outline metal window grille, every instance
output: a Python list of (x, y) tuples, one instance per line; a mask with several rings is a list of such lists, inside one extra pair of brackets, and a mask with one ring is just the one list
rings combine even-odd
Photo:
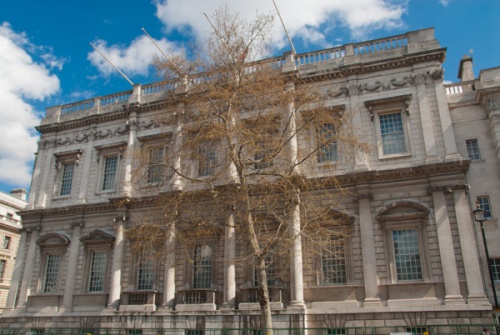
[(45, 333), (45, 329), (41, 328), (32, 328), (31, 330), (31, 334), (34, 335), (44, 335)]
[(216, 161), (216, 153), (212, 143), (205, 143), (200, 145), (198, 155), (199, 153), (198, 166), (198, 176), (209, 176), (213, 174), (215, 169)]
[(111, 190), (114, 188), (115, 184), (116, 175), (117, 169), (118, 157), (117, 156), (113, 156), (111, 157), (106, 157), (104, 163), (103, 177), (102, 186), (102, 190)]
[(425, 333), (426, 332), (428, 332), (427, 327), (407, 327), (406, 330), (407, 333), (412, 333), (414, 335), (421, 335)]
[(192, 330), (185, 330), (185, 335), (204, 335), (204, 331), (202, 330), (195, 329), (197, 330), (190, 329)]
[(212, 271), (212, 250), (210, 246), (206, 245), (196, 245), (195, 248), (193, 266), (193, 289), (205, 289), (211, 287)]
[(142, 329), (129, 329), (128, 331), (128, 335), (142, 335)]
[(59, 266), (61, 255), (59, 254), (48, 254), (47, 256), (46, 265), (45, 278), (43, 292), (54, 292), (57, 288), (57, 278)]
[(323, 284), (344, 284), (347, 282), (346, 269), (345, 251), (344, 242), (344, 236), (340, 235), (332, 235), (329, 240), (329, 244), (323, 249), (321, 257), (322, 258), (322, 262)]
[(500, 258), (492, 258), (490, 261), (490, 266), (492, 274), (494, 281), (500, 281)]
[(11, 240), (11, 237), (9, 236), (5, 236), (4, 238), (3, 245), (3, 249), (9, 249)]
[(392, 231), (395, 261), (397, 276), (397, 280), (419, 280), (423, 278), (419, 249), (418, 236), (416, 229), (406, 229), (404, 230), (396, 230)]
[(385, 155), (393, 154), (402, 153), (406, 152), (405, 138), (402, 119), (401, 113), (396, 113), (384, 114), (380, 115), (380, 126), (382, 143), (383, 153)]
[(105, 285), (105, 281), (107, 262), (107, 251), (93, 251), (91, 255), (91, 259), (89, 279), (89, 292), (101, 292), (105, 290), (104, 285)]
[(345, 335), (346, 333), (346, 328), (330, 328), (332, 329), (327, 329), (326, 335)]
[(61, 181), (60, 195), (62, 196), (71, 194), (72, 184), (75, 165), (75, 163), (67, 163), (69, 164), (64, 164), (63, 169)]
[(0, 278), (1, 280), (4, 276), (4, 272), (6, 265), (6, 260), (0, 260)]
[(152, 290), (154, 281), (154, 263), (149, 254), (145, 253), (141, 253), (139, 256), (138, 277), (137, 284), (137, 290)]
[(491, 206), (489, 196), (478, 196), (477, 198), (477, 202), (479, 205), (484, 211), (484, 217), (485, 219), (489, 219), (493, 217), (492, 214)]
[(335, 135), (335, 128), (333, 124), (329, 123), (320, 126), (318, 130), (318, 143), (317, 162), (320, 163), (329, 162), (338, 160), (338, 154), (337, 141), (333, 140), (333, 138)]
[(478, 140), (476, 139), (469, 139), (471, 140), (466, 140), (466, 146), (468, 157), (471, 160), (479, 160), (481, 159), (480, 148), (479, 150)]
[(148, 170), (147, 177), (147, 183), (157, 183), (161, 181), (163, 176), (164, 164), (164, 147), (154, 148), (150, 149), (149, 154)]

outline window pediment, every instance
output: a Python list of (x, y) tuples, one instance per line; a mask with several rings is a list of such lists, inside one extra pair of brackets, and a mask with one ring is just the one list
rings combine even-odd
[(49, 233), (39, 238), (36, 242), (37, 245), (43, 248), (52, 247), (57, 247), (66, 246), (70, 243), (70, 239), (65, 236), (61, 234), (55, 233)]
[(429, 209), (423, 205), (415, 202), (407, 201), (398, 201), (385, 206), (379, 211), (376, 217), (379, 221), (384, 222), (400, 221), (407, 220), (424, 219), (428, 217), (430, 213)]
[(115, 242), (115, 237), (111, 235), (100, 230), (94, 230), (87, 235), (81, 238), (80, 237), (80, 241), (86, 246), (91, 245), (111, 245)]

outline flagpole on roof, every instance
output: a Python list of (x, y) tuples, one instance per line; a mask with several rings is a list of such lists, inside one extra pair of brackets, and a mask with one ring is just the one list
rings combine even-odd
[(297, 54), (296, 53), (294, 46), (287, 30), (283, 20), (281, 16), (278, 8), (274, 0), (272, 0), (273, 3), (279, 18), (284, 29), (287, 37), (289, 41), (293, 54)]
[(155, 41), (149, 34), (145, 29), (146, 28), (141, 28), (142, 30), (146, 35), (153, 43), (163, 55), (166, 59), (168, 59), (167, 55), (165, 53), (159, 46)]
[(134, 85), (134, 83), (121, 71), (100, 51), (94, 44), (90, 43), (89, 44), (108, 62), (108, 63), (112, 65), (114, 69), (118, 71), (133, 87)]

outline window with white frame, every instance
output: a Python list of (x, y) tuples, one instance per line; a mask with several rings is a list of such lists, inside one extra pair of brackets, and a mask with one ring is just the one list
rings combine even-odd
[(59, 285), (62, 260), (70, 241), (67, 237), (61, 234), (53, 233), (48, 233), (38, 239), (35, 243), (40, 247), (41, 257), (41, 271), (39, 279), (39, 291), (43, 293), (59, 294), (60, 290), (60, 285)]
[(492, 276), (494, 281), (499, 282), (500, 282), (500, 258), (491, 258), (490, 265)]
[(371, 118), (375, 125), (375, 131), (377, 139), (377, 145), (379, 158), (389, 158), (409, 155), (411, 152), (410, 148), (409, 123), (409, 102), (412, 95), (406, 95), (377, 100), (366, 101), (365, 104), (368, 109)]
[(208, 141), (199, 145), (198, 152), (198, 176), (201, 177), (209, 176), (214, 174), (215, 170), (217, 157), (216, 154), (215, 145), (212, 141)]
[(105, 290), (108, 260), (108, 250), (94, 250), (90, 252), (90, 265), (89, 269), (88, 292), (104, 292)]
[(162, 146), (156, 147), (149, 148), (148, 166), (147, 175), (147, 184), (153, 184), (161, 182), (165, 176), (165, 161), (164, 163), (165, 155), (165, 148)]
[(72, 190), (73, 178), (76, 163), (72, 162), (70, 163), (64, 163), (62, 166), (62, 170), (59, 195), (62, 196), (66, 196), (70, 195)]
[(483, 196), (477, 196), (476, 201), (480, 208), (484, 210), (484, 218), (486, 219), (490, 219), (493, 217), (492, 212), (489, 196), (485, 195), (481, 195)]
[(260, 170), (268, 168), (272, 166), (272, 160), (271, 156), (273, 151), (269, 148), (268, 143), (262, 142), (257, 144), (258, 148), (254, 155), (254, 169), (256, 170)]
[(466, 145), (467, 153), (469, 159), (472, 160), (481, 160), (481, 155), (479, 147), (478, 140), (476, 139), (470, 139), (465, 141)]
[(117, 173), (119, 157), (118, 155), (113, 155), (115, 156), (110, 156), (104, 157), (103, 167), (102, 172), (102, 176), (101, 191), (113, 190), (115, 187)]
[(204, 244), (202, 245), (196, 245), (194, 250), (193, 267), (193, 289), (205, 289), (211, 287), (212, 279), (212, 248), (208, 245)]
[(322, 284), (326, 285), (345, 284), (347, 283), (346, 258), (344, 235), (332, 234), (328, 239), (327, 244), (323, 247), (321, 255)]
[(86, 285), (86, 292), (93, 293), (104, 293), (107, 289), (107, 283), (109, 263), (109, 256), (115, 240), (114, 236), (111, 235), (100, 230), (95, 230), (79, 239), (85, 247), (85, 271), (84, 273)]
[(3, 247), (3, 249), (8, 249), (10, 248), (11, 238), (10, 236), (4, 236)]
[(76, 168), (78, 165), (80, 157), (83, 152), (81, 149), (71, 151), (58, 153), (54, 154), (56, 162), (56, 171), (57, 169), (56, 180), (58, 180), (56, 186), (56, 190), (55, 195), (62, 197), (66, 197), (71, 196), (73, 190)]
[(46, 253), (45, 258), (45, 265), (42, 290), (43, 293), (55, 293), (58, 288), (58, 281), (60, 265), (62, 257), (61, 253)]
[(391, 231), (396, 274), (397, 281), (402, 281), (423, 280), (423, 275), (421, 261), (419, 242), (417, 229), (399, 229)]
[(319, 126), (317, 130), (317, 145), (318, 149), (317, 156), (317, 163), (333, 162), (338, 160), (338, 151), (337, 142), (335, 139), (336, 133), (335, 126), (331, 123), (326, 123)]
[(153, 290), (155, 269), (154, 262), (150, 253), (146, 252), (141, 252), (138, 257), (139, 258), (138, 262), (137, 273), (137, 290)]

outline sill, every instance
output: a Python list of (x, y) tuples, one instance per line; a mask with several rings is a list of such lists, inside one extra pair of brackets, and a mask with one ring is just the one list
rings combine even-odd
[(108, 190), (104, 190), (96, 191), (96, 193), (97, 195), (102, 194), (106, 194), (115, 193), (116, 191), (116, 189), (112, 189)]
[(409, 157), (413, 156), (410, 154), (412, 153), (407, 152), (403, 153), (402, 153), (386, 155), (379, 154), (379, 160), (386, 160), (402, 158)]
[(71, 199), (71, 195), (66, 195), (60, 196), (62, 195), (57, 195), (52, 198), (52, 201), (61, 201)]
[(471, 162), (472, 164), (477, 163), (484, 163), (486, 160), (484, 158), (473, 160), (469, 158), (468, 158)]

